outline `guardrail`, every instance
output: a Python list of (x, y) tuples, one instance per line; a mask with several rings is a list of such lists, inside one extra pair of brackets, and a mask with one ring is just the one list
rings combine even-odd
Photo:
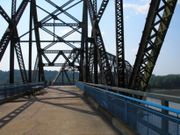
[(8, 100), (19, 96), (25, 94), (31, 93), (37, 90), (41, 89), (45, 87), (45, 83), (43, 82), (39, 82), (41, 83), (34, 83), (20, 84), (4, 85), (0, 86), (0, 103), (2, 103)]
[[(170, 134), (175, 135), (179, 135), (180, 133), (180, 120), (179, 118), (180, 114), (180, 110), (161, 105), (147, 101), (128, 96), (110, 91), (106, 90), (108, 89), (96, 87), (91, 85), (79, 82), (75, 84), (87, 94), (93, 98), (99, 105), (109, 112), (115, 117), (121, 120), (125, 123), (131, 128), (138, 134), (143, 135), (168, 135)], [(170, 113), (162, 113), (168, 111)], [(156, 110), (152, 108), (157, 108), (157, 110)], [(173, 115), (169, 114), (173, 113)], [(156, 111), (159, 110), (161, 111)]]
[(147, 97), (155, 99), (165, 100), (167, 101), (176, 103), (180, 103), (180, 97), (176, 96), (169, 95), (157, 93), (149, 92), (144, 92), (142, 91), (129, 89), (125, 88), (121, 88), (109, 86), (104, 85), (100, 84), (98, 84), (86, 83), (86, 84), (97, 87), (110, 91), (113, 91), (118, 93), (129, 94), (139, 96), (141, 96), (145, 98)]

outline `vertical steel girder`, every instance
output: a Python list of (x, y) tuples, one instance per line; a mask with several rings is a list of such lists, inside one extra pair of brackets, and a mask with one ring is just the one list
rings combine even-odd
[(84, 16), (83, 20), (85, 27), (84, 26), (85, 31), (84, 35), (85, 39), (84, 38), (85, 45), (84, 43), (85, 47), (85, 58), (86, 56), (85, 64), (86, 68), (85, 66), (85, 81), (88, 82), (89, 80), (89, 55), (88, 51), (89, 53), (88, 40), (88, 7), (86, 1), (84, 1), (84, 14), (83, 18)]
[[(11, 27), (12, 31), (12, 34), (10, 48), (10, 64), (9, 64), (10, 66), (9, 71), (10, 69), (9, 78), (9, 83), (14, 83), (14, 51), (15, 45), (17, 41), (15, 40), (19, 37), (15, 37), (17, 36), (17, 31), (15, 35), (15, 33), (16, 25), (14, 25), (15, 23), (15, 16), (14, 16), (16, 12), (16, 0), (12, 0), (11, 14), (12, 24), (11, 22), (12, 26), (12, 29)], [(23, 78), (22, 80), (24, 79), (22, 75), (22, 79)], [(17, 56), (18, 58), (18, 55)]]
[(87, 42), (88, 38), (88, 19), (87, 4), (85, 0), (83, 3), (83, 7), (82, 22), (82, 29), (81, 44), (81, 50), (80, 65), (80, 73), (79, 80), (82, 81), (86, 81), (87, 83), (89, 74), (88, 64), (89, 66), (88, 62), (89, 64), (88, 57), (88, 40)]
[(94, 41), (92, 38), (88, 40), (92, 40), (88, 42), (90, 42), (90, 46), (88, 52), (88, 57), (89, 55), (88, 60), (88, 65), (89, 63), (88, 67), (89, 67), (88, 71), (89, 73), (88, 82), (93, 82), (93, 74), (94, 60), (94, 49), (95, 51), (94, 46)]
[(116, 61), (117, 65), (117, 82), (119, 87), (124, 87), (125, 83), (125, 66), (124, 49), (124, 32), (123, 15), (123, 0), (116, 0), (115, 3), (115, 10), (116, 20), (115, 18), (116, 22), (116, 49), (117, 63)]
[(141, 40), (136, 60), (134, 66), (131, 78), (130, 77), (130, 82), (129, 87), (133, 89), (145, 90), (147, 86), (153, 70), (157, 59), (164, 40), (166, 34), (172, 17), (177, 1), (178, 0), (152, 0), (151, 2), (149, 11), (145, 26)]
[(37, 12), (36, 5), (36, 0), (32, 0), (31, 3), (32, 1), (32, 15), (35, 29), (35, 33), (36, 43), (38, 55), (38, 63), (39, 61), (38, 66), (39, 72), (38, 77), (38, 81), (45, 81), (44, 71), (43, 66), (44, 66), (42, 60), (42, 52), (40, 42), (39, 27)]
[[(92, 76), (91, 74), (92, 77), (93, 75), (94, 83), (99, 83), (98, 70), (98, 59), (97, 44), (95, 43), (95, 39), (94, 41), (91, 45), (93, 48), (93, 50), (92, 49), (89, 51), (93, 51), (93, 52), (93, 56), (91, 56), (92, 58), (90, 59), (94, 58), (93, 59), (92, 63), (93, 61), (94, 74), (92, 70), (91, 72)], [(94, 24), (93, 24), (94, 26), (95, 22), (97, 14), (97, 1), (94, 0), (93, 3), (93, 8), (94, 11), (93, 14), (94, 12), (93, 17)], [(94, 36), (93, 30), (92, 30), (92, 34), (93, 40), (94, 38), (95, 34)], [(95, 29), (94, 27), (92, 29)]]
[(32, 80), (32, 31), (31, 31), (33, 26), (32, 23), (33, 16), (32, 15), (32, 4), (33, 4), (31, 1), (30, 6), (30, 12), (29, 16), (30, 14), (29, 19), (29, 57), (28, 62), (29, 66), (28, 75), (28, 82), (30, 82), (31, 84)]
[[(39, 78), (38, 75), (38, 67), (39, 59), (37, 55), (35, 62), (34, 67), (32, 74), (32, 80), (33, 82), (37, 82)], [(37, 79), (37, 77), (38, 77), (38, 78)]]

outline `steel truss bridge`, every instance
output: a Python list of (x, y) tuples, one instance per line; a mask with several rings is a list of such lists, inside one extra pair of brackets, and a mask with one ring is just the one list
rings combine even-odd
[[(5, 30), (0, 40), (0, 67), (1, 69), (3, 59), (6, 59), (5, 54), (6, 50), (9, 48), (10, 57), (9, 76), (9, 87), (19, 88), (15, 83), (15, 65), (17, 61), (21, 77), (22, 83), (20, 86), (20, 91), (23, 92), (22, 88), (30, 90), (36, 86), (42, 87), (42, 82), (46, 81), (45, 72), (44, 68), (49, 67), (58, 69), (59, 71), (52, 81), (52, 84), (61, 84), (65, 79), (70, 83), (72, 83), (72, 78), (69, 73), (74, 72), (78, 74), (80, 81), (85, 83), (84, 85), (90, 84), (94, 87), (97, 86), (97, 89), (104, 88), (104, 86), (120, 88), (124, 88), (136, 90), (136, 91), (124, 94), (133, 98), (136, 92), (145, 92), (162, 46), (178, 0), (151, 0), (150, 5), (135, 61), (133, 67), (129, 62), (125, 60), (124, 25), (123, 0), (97, 0), (65, 0), (61, 1), (49, 0), (42, 0), (41, 2), (37, 0), (23, 0), (19, 1), (13, 0), (7, 2), (10, 10), (10, 14), (4, 7), (0, 5), (0, 15), (1, 22), (6, 23), (7, 28)], [(110, 54), (106, 49), (101, 27), (102, 19), (107, 7), (112, 1), (114, 4), (114, 15), (115, 31), (114, 35), (111, 35), (116, 41), (115, 45), (111, 45), (116, 49), (116, 54)], [(135, 96), (140, 103), (143, 96), (142, 93)], [(110, 93), (117, 90), (107, 89)], [(84, 89), (81, 83), (78, 83), (78, 86)], [(10, 93), (8, 96), (13, 95), (8, 91)], [(94, 96), (91, 92), (90, 95)]]
[[(11, 9), (11, 15), (0, 6), (1, 19), (5, 20), (8, 25), (1, 38), (0, 45), (0, 63), (2, 60), (5, 52), (10, 45), (10, 68), (9, 83), (14, 83), (14, 60), (16, 55), (23, 84), (24, 83), (42, 81), (46, 81), (44, 71), (44, 67), (59, 67), (59, 72), (52, 82), (54, 83), (59, 81), (60, 76), (66, 77), (69, 82), (71, 80), (66, 71), (75, 71), (79, 72), (79, 80), (81, 81), (93, 83), (99, 83), (113, 86), (124, 87), (145, 91), (152, 73), (171, 20), (177, 1), (178, 0), (152, 0), (150, 6), (145, 25), (134, 66), (131, 66), (128, 61), (125, 60), (124, 41), (123, 0), (113, 0), (115, 12), (115, 25), (116, 33), (111, 37), (115, 36), (116, 42), (114, 46), (116, 49), (116, 56), (107, 52), (101, 30), (100, 25), (101, 20), (108, 5), (113, 1), (105, 0), (100, 1), (94, 0), (69, 0), (57, 3), (51, 0), (45, 0), (39, 3), (35, 0), (22, 0), (22, 2), (17, 4), (16, 0), (12, 0)], [(28, 56), (27, 64), (25, 62), (23, 54), (22, 44), (28, 46), (26, 53)], [(18, 30), (23, 26), (24, 33)], [(23, 14), (28, 15), (24, 21)], [(76, 10), (76, 14), (72, 12)], [(91, 33), (89, 36), (88, 32)], [(34, 53), (36, 50), (37, 54)]]

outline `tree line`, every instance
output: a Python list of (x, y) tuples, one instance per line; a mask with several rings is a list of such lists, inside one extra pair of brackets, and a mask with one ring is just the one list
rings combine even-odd
[[(9, 71), (1, 71), (0, 69), (0, 85), (4, 84), (8, 84), (9, 82)], [(51, 71), (45, 70), (44, 72), (46, 81), (49, 82), (51, 82), (53, 79), (54, 81), (54, 79), (58, 73), (58, 71)], [(14, 72), (14, 76), (15, 80), (14, 78), (15, 83), (20, 83), (22, 82), (21, 75), (19, 70), (15, 70)], [(76, 80), (78, 80), (78, 74), (76, 71), (73, 75), (73, 72), (71, 71), (68, 72), (68, 76), (72, 82), (73, 78)], [(66, 77), (65, 76), (63, 82), (66, 83), (68, 83), (68, 81)], [(62, 75), (61, 77), (60, 75), (59, 80), (63, 80), (61, 79)]]
[(160, 76), (152, 75), (149, 83), (149, 88), (165, 89), (180, 89), (180, 75), (178, 74), (176, 75), (170, 75)]
[[(155, 88), (160, 89), (180, 89), (180, 74), (176, 74), (178, 75), (168, 75), (162, 76), (152, 75), (150, 80), (148, 88), (153, 89)], [(1, 86), (3, 84), (8, 84), (9, 80), (8, 81), (9, 76), (9, 72), (7, 71), (1, 71), (0, 69), (0, 82)], [(55, 76), (56, 76), (58, 72), (56, 71), (49, 71), (45, 70), (45, 77), (47, 81), (49, 81), (53, 80)], [(15, 83), (17, 83), (22, 82), (20, 72), (19, 70), (15, 70)], [(70, 79), (72, 79), (72, 73), (69, 73)], [(78, 77), (77, 72), (75, 76), (76, 79), (76, 81)]]

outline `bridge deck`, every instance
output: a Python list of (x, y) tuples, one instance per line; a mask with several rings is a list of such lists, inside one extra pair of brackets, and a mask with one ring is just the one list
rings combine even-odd
[(71, 87), (52, 87), (47, 89), (42, 93), (38, 95), (31, 97), (26, 97), (18, 99), (12, 102), (7, 103), (0, 106), (0, 134), (3, 135), (51, 135), (49, 134), (58, 135), (102, 135), (100, 134), (107, 135), (114, 135), (118, 134), (106, 121), (86, 103), (83, 99), (82, 94), (77, 88), (72, 86)]

